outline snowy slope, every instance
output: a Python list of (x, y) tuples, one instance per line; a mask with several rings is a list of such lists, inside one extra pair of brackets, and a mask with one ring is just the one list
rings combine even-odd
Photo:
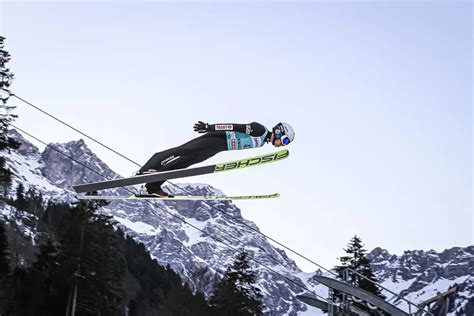
[[(148, 201), (129, 200), (113, 202), (101, 211), (114, 217), (114, 221), (130, 235), (144, 244), (151, 254), (162, 265), (168, 264), (185, 278), (193, 287), (209, 294), (216, 276), (220, 276), (233, 261), (237, 250), (246, 250), (261, 263), (271, 268), (270, 270), (253, 263), (260, 276), (259, 286), (267, 295), (264, 302), (268, 311), (278, 315), (287, 314), (294, 315), (307, 309), (306, 305), (295, 299), (295, 295), (303, 293), (303, 289), (296, 284), (305, 284), (297, 275), (302, 272), (292, 260), (288, 258), (284, 252), (275, 248), (261, 235), (249, 229), (246, 225), (258, 230), (255, 224), (242, 218), (241, 211), (231, 201), (210, 201), (206, 204), (200, 201)], [(103, 180), (100, 174), (109, 179), (119, 177), (89, 149), (82, 140), (61, 144), (51, 144), (42, 153), (19, 134), (12, 130), (11, 135), (22, 143), (22, 147), (7, 156), (7, 163), (15, 175), (14, 186), (21, 182), (26, 188), (33, 187), (45, 197), (65, 202), (73, 202), (76, 196), (71, 188), (73, 184)], [(195, 195), (223, 195), (221, 191), (204, 184), (180, 184), (179, 187), (168, 187), (169, 192), (178, 193), (183, 189)], [(120, 188), (103, 192), (110, 195), (127, 194), (125, 190)], [(72, 161), (58, 152), (58, 150), (79, 160), (82, 164)], [(296, 283), (288, 283), (285, 278), (289, 278)], [(82, 165), (86, 165), (98, 173), (92, 171)], [(228, 218), (230, 214), (237, 219)]]
[[(474, 304), (474, 246), (464, 248), (456, 247), (438, 253), (434, 250), (426, 251), (406, 251), (400, 256), (389, 254), (387, 250), (379, 248), (374, 249), (368, 256), (371, 261), (374, 273), (383, 286), (413, 302), (423, 302), (443, 292), (456, 285), (460, 287), (456, 302), (452, 306), (453, 315), (468, 304)], [(388, 301), (407, 311), (407, 304), (385, 292)]]
[[(313, 274), (303, 273), (283, 251), (274, 247), (261, 235), (245, 226), (247, 225), (258, 231), (258, 226), (242, 217), (240, 209), (229, 201), (151, 201), (126, 200), (113, 202), (103, 209), (104, 213), (111, 215), (120, 227), (137, 240), (143, 243), (153, 257), (164, 265), (168, 264), (185, 278), (195, 288), (209, 294), (216, 276), (221, 275), (232, 262), (236, 254), (235, 250), (245, 250), (266, 267), (252, 263), (259, 276), (259, 285), (265, 295), (264, 304), (269, 315), (322, 315), (321, 312), (298, 301), (295, 296), (310, 291), (323, 297), (327, 297), (327, 289), (311, 280)], [(457, 281), (465, 285), (453, 309), (464, 307), (473, 297), (471, 281), (466, 281), (466, 277), (472, 274), (472, 264), (473, 252), (471, 248), (440, 254), (432, 252), (410, 252), (399, 257), (389, 254), (384, 250), (378, 248), (370, 253), (375, 273), (383, 285), (415, 302), (419, 302), (434, 295), (436, 291), (444, 291)], [(119, 177), (87, 147), (82, 140), (69, 142), (65, 144), (50, 144), (55, 148), (73, 157), (93, 169), (96, 173), (47, 147), (42, 153), (19, 134), (12, 130), (11, 134), (23, 145), (6, 158), (16, 176), (15, 183), (21, 182), (27, 187), (32, 186), (41, 191), (44, 197), (66, 202), (75, 201), (75, 195), (71, 188), (73, 184), (91, 182), (107, 179)], [(194, 195), (224, 195), (221, 191), (205, 184), (184, 183), (175, 187), (167, 186), (168, 192), (184, 194), (182, 189)], [(102, 192), (108, 195), (126, 194), (127, 190), (120, 188)], [(5, 206), (0, 212), (11, 219), (16, 210)], [(391, 300), (402, 308), (406, 308), (403, 302)], [(34, 235), (34, 230), (23, 233)], [(439, 269), (443, 269), (444, 273), (439, 273)]]

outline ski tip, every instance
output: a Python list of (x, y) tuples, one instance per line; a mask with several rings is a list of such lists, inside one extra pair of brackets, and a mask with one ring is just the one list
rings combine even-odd
[(233, 170), (255, 166), (261, 165), (285, 159), (289, 156), (289, 152), (287, 148), (282, 150), (263, 155), (259, 156), (252, 157), (214, 165), (214, 172), (219, 172)]

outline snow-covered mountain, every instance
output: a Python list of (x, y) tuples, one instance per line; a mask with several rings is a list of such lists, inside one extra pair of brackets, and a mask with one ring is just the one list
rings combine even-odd
[[(259, 285), (264, 295), (264, 302), (268, 315), (321, 315), (321, 312), (298, 301), (294, 296), (312, 291), (323, 297), (327, 297), (327, 289), (311, 280), (313, 274), (302, 272), (295, 263), (281, 250), (273, 246), (258, 232), (258, 228), (254, 223), (243, 218), (240, 209), (229, 201), (146, 201), (127, 200), (112, 202), (102, 211), (112, 216), (127, 233), (144, 244), (151, 254), (163, 265), (168, 264), (179, 273), (196, 289), (209, 293), (216, 276), (225, 271), (235, 258), (236, 250), (244, 249), (261, 264), (252, 263), (259, 276)], [(21, 181), (26, 187), (33, 186), (42, 193), (45, 198), (66, 202), (75, 202), (75, 195), (71, 188), (72, 184), (91, 182), (114, 178), (119, 176), (95, 155), (82, 140), (59, 144), (52, 144), (41, 152), (13, 129), (10, 134), (22, 144), (21, 148), (7, 156), (7, 162), (16, 176), (14, 186)], [(466, 280), (472, 273), (473, 247), (452, 249), (439, 254), (432, 252), (407, 252), (400, 257), (390, 255), (387, 251), (378, 248), (370, 253), (375, 273), (381, 279), (383, 285), (415, 302), (419, 302), (445, 290), (454, 283), (462, 284), (463, 288), (453, 309), (465, 307), (473, 297), (472, 280)], [(178, 194), (209, 195), (222, 195), (222, 191), (205, 184), (180, 184), (166, 187), (168, 191)], [(7, 206), (0, 210), (0, 214), (10, 219), (20, 216), (17, 210)], [(103, 194), (114, 195), (127, 193), (126, 189), (137, 190), (133, 187), (108, 190)], [(34, 226), (28, 229), (24, 232), (34, 236)], [(405, 309), (404, 302), (391, 301)], [(61, 153), (73, 158), (81, 163), (75, 162)]]
[[(261, 235), (245, 226), (247, 225), (258, 231), (258, 227), (253, 223), (242, 218), (240, 209), (229, 201), (208, 201), (207, 204), (199, 201), (140, 201), (129, 200), (113, 202), (102, 210), (108, 215), (112, 215), (119, 225), (130, 235), (144, 244), (151, 254), (162, 265), (169, 265), (178, 272), (196, 289), (209, 293), (217, 274), (221, 275), (233, 261), (236, 255), (236, 250), (245, 250), (261, 263), (272, 269), (267, 269), (255, 263), (260, 279), (259, 285), (265, 296), (265, 304), (274, 315), (286, 314), (295, 315), (308, 309), (306, 305), (297, 300), (295, 296), (305, 291), (296, 284), (306, 285), (307, 280), (312, 275), (303, 273), (284, 252), (274, 247)], [(42, 152), (13, 129), (9, 134), (22, 144), (19, 151), (13, 151), (7, 156), (8, 164), (17, 177), (14, 181), (13, 187), (22, 182), (27, 190), (31, 186), (42, 192), (43, 197), (65, 202), (74, 202), (75, 194), (71, 188), (73, 184), (99, 181), (119, 177), (87, 147), (83, 140), (69, 142), (65, 144), (51, 144)], [(181, 184), (176, 187), (167, 187), (168, 191), (183, 194), (183, 189), (194, 195), (224, 195), (221, 191), (205, 184)], [(108, 195), (127, 194), (127, 189), (136, 191), (136, 186), (103, 191)], [(2, 214), (12, 218), (14, 208), (9, 207)], [(75, 158), (76, 162), (62, 154)]]
[[(385, 249), (377, 248), (370, 252), (368, 257), (371, 261), (371, 267), (381, 285), (402, 296), (410, 301), (419, 303), (425, 301), (455, 285), (459, 287), (456, 300), (452, 302), (450, 309), (454, 315), (458, 315), (462, 309), (467, 309), (467, 315), (474, 315), (474, 245), (465, 248), (455, 247), (439, 253), (433, 250), (427, 251), (406, 251), (400, 256), (391, 254)], [(406, 303), (385, 292), (388, 301), (406, 310)]]

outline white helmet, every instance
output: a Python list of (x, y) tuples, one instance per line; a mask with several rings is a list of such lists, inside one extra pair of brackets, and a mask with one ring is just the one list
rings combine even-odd
[(295, 133), (292, 127), (287, 123), (281, 123), (283, 122), (279, 123), (274, 127), (273, 128), (274, 138), (277, 139), (281, 139), (281, 141), (283, 145), (287, 145), (294, 140), (295, 136)]

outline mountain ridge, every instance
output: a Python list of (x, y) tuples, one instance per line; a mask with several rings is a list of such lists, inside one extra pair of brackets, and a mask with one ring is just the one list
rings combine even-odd
[[(103, 212), (111, 216), (128, 234), (144, 244), (153, 257), (163, 265), (168, 264), (188, 281), (194, 289), (199, 289), (208, 295), (217, 274), (221, 274), (232, 261), (236, 251), (225, 247), (208, 236), (214, 236), (236, 249), (248, 251), (264, 264), (272, 267), (273, 271), (254, 264), (259, 276), (259, 284), (266, 296), (264, 303), (267, 307), (267, 313), (294, 315), (298, 314), (319, 315), (318, 311), (298, 301), (295, 296), (306, 291), (288, 280), (292, 280), (317, 293), (326, 297), (327, 289), (313, 282), (310, 277), (315, 273), (304, 273), (284, 251), (272, 246), (260, 233), (256, 224), (243, 218), (241, 210), (230, 201), (209, 201), (209, 205), (198, 201), (154, 201), (147, 203), (132, 201), (117, 201), (103, 208)], [(55, 150), (60, 150), (110, 179), (119, 176), (94, 154), (82, 140), (68, 142), (64, 144), (52, 143), (42, 152), (16, 131), (11, 130), (10, 134), (23, 145), (7, 157), (8, 164), (16, 175), (14, 185), (25, 182), (33, 186), (46, 197), (69, 203), (73, 202), (75, 194), (71, 189), (72, 184), (102, 180), (100, 176), (77, 162), (72, 161)], [(466, 247), (454, 247), (439, 254), (434, 251), (405, 251), (403, 255), (394, 255), (381, 248), (375, 248), (369, 254), (375, 274), (383, 284), (406, 297), (418, 302), (434, 291), (443, 291), (447, 289), (431, 287), (429, 281), (435, 284), (442, 279), (451, 281), (437, 287), (452, 285), (461, 277), (474, 274), (469, 264), (474, 255), (474, 246)], [(223, 195), (222, 191), (206, 184), (195, 184), (185, 183), (165, 188), (171, 193), (177, 194), (183, 189), (197, 195)], [(453, 312), (472, 303), (472, 283), (469, 279), (464, 282), (462, 302), (453, 307)], [(128, 188), (117, 188), (104, 192), (111, 195), (126, 194)], [(404, 303), (393, 299), (393, 303), (405, 308)], [(192, 228), (189, 224), (199, 228), (202, 232)], [(223, 212), (236, 218), (225, 217)], [(242, 222), (256, 230), (250, 230)]]

